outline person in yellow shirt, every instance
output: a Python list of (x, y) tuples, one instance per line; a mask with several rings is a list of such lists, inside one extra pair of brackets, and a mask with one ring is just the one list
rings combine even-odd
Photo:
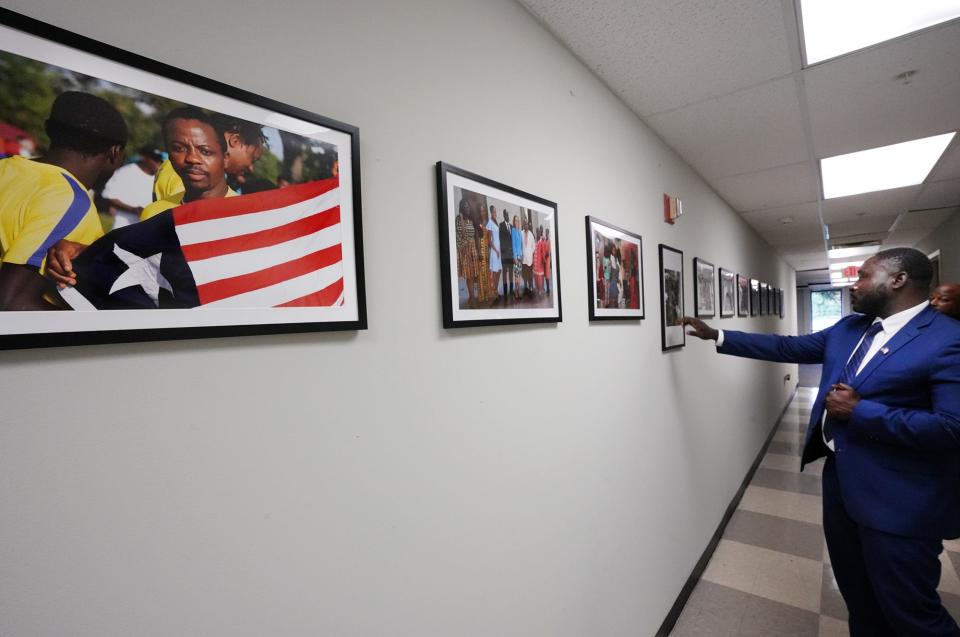
[[(217, 129), (222, 132), (225, 143), (225, 169), (229, 185), (238, 190), (245, 176), (252, 168), (255, 162), (262, 156), (266, 142), (261, 126), (252, 122), (220, 115), (213, 115), (211, 120)], [(168, 159), (162, 163), (154, 178), (153, 193), (154, 202), (170, 198), (184, 191), (184, 182), (174, 168), (172, 162)]]
[(88, 189), (105, 182), (122, 163), (128, 136), (127, 126), (121, 114), (105, 100), (88, 93), (71, 91), (60, 94), (54, 101), (45, 129), (50, 140), (49, 152), (41, 159), (36, 161), (14, 156), (0, 161), (0, 310), (41, 310), (57, 309), (43, 298), (48, 284), (43, 277), (48, 250), (59, 241), (66, 240), (87, 244), (102, 236), (103, 230)]
[[(140, 215), (141, 222), (182, 204), (201, 199), (238, 196), (236, 192), (229, 187), (225, 170), (226, 158), (225, 137), (216, 120), (201, 109), (187, 106), (174, 109), (167, 114), (162, 125), (162, 130), (166, 148), (172, 168), (185, 187), (183, 191), (146, 205)], [(66, 241), (59, 241), (50, 252), (48, 258), (49, 265), (48, 276), (61, 286), (78, 284), (72, 267), (73, 259), (83, 252), (89, 243)]]
[(171, 166), (184, 186), (184, 190), (156, 201), (144, 208), (140, 216), (141, 221), (182, 204), (201, 199), (234, 196), (238, 194), (228, 186), (226, 170), (226, 145), (225, 136), (219, 128), (216, 120), (199, 109), (192, 107), (181, 107), (168, 113), (162, 127), (165, 143)]

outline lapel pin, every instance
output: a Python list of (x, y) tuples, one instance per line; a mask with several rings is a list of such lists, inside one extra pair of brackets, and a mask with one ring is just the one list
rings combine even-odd
[(884, 346), (880, 350), (883, 355), (885, 355), (889, 354), (890, 350), (888, 347)]

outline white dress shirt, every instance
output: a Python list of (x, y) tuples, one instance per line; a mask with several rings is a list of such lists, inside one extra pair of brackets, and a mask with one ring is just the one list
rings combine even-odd
[[(922, 303), (882, 319), (876, 318), (873, 323), (880, 322), (883, 327), (875, 336), (863, 360), (857, 370), (857, 374), (862, 371), (875, 354), (883, 348), (887, 342), (909, 322), (929, 305), (929, 301), (923, 301)], [(830, 450), (834, 450), (833, 440), (826, 440), (823, 424), (826, 417), (825, 411), (821, 421), (821, 433), (824, 437), (824, 442)], [(724, 339), (723, 330), (718, 330), (718, 337), (716, 341), (716, 347), (722, 346)], [(847, 362), (858, 349), (864, 337), (860, 338), (848, 357)]]

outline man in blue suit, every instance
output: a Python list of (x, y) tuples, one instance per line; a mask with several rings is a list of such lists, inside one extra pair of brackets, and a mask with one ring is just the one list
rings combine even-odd
[(780, 336), (716, 330), (696, 318), (684, 318), (692, 336), (717, 341), (717, 352), (777, 362), (823, 363), (822, 380), (807, 430), (801, 466), (826, 455), (823, 473), (823, 526), (834, 573), (849, 610), (849, 626), (852, 637), (921, 636), (960, 636), (960, 630), (942, 604), (936, 590), (940, 579), (942, 539), (960, 537), (960, 322), (934, 310), (927, 302), (933, 267), (923, 253), (906, 247), (879, 251), (861, 266), (857, 282), (850, 288), (854, 313), (821, 332), (803, 336)]

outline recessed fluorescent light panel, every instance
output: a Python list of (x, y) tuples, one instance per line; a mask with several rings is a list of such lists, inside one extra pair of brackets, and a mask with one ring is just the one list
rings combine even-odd
[(940, 135), (862, 151), (826, 158), (820, 160), (825, 200), (840, 197), (919, 184), (924, 180), (956, 133), (952, 132)]
[(812, 64), (947, 21), (960, 16), (960, 0), (800, 0), (807, 65)]
[(874, 245), (870, 246), (861, 246), (845, 248), (833, 248), (828, 251), (828, 258), (832, 260), (835, 259), (843, 259), (861, 256), (868, 256), (876, 253), (880, 250), (880, 245)]

